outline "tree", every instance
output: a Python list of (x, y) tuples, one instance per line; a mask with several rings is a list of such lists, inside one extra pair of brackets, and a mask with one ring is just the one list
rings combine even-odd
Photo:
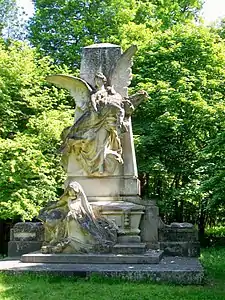
[(30, 23), (29, 30), (29, 38), (32, 44), (37, 47), (42, 54), (52, 56), (56, 63), (64, 63), (68, 66), (75, 67), (79, 66), (80, 58), (81, 48), (93, 43), (106, 42), (116, 43), (120, 44), (122, 40), (123, 27), (130, 23), (133, 24), (144, 24), (149, 28), (155, 29), (159, 28), (164, 29), (179, 22), (184, 22), (197, 16), (197, 12), (201, 7), (202, 0), (189, 0), (177, 1), (167, 0), (163, 1), (153, 0), (151, 1), (129, 0), (64, 0), (34, 0), (35, 10), (35, 14)]
[(25, 13), (22, 9), (17, 6), (17, 1), (15, 0), (0, 0), (0, 36), (2, 36), (6, 39), (17, 39), (21, 40), (24, 39), (25, 35), (25, 21), (23, 17)]
[(114, 37), (118, 35), (118, 28), (120, 24), (128, 22), (133, 11), (133, 1), (127, 1), (113, 0), (103, 1), (99, 0), (93, 1), (85, 1), (81, 0), (75, 1), (71, 0), (69, 1), (49, 0), (47, 1), (39, 0), (34, 1), (35, 7), (35, 14), (30, 23), (30, 40), (43, 54), (52, 56), (55, 59), (56, 63), (65, 63), (70, 66), (77, 67), (80, 61), (80, 52), (82, 47), (93, 43), (106, 40), (110, 37)]
[(40, 59), (36, 51), (24, 43), (18, 42), (5, 43), (1, 40), (0, 49), (0, 62), (1, 66), (0, 75), (0, 149), (0, 170), (1, 174), (0, 183), (0, 219), (10, 219), (20, 218), (27, 220), (37, 216), (39, 210), (47, 201), (56, 199), (59, 193), (63, 180), (63, 172), (59, 162), (60, 156), (58, 152), (60, 141), (60, 137), (61, 131), (72, 123), (72, 103), (66, 92), (50, 86), (46, 83), (45, 78), (48, 74), (65, 72), (70, 73), (67, 69), (58, 69), (53, 66), (48, 58), (44, 58)]
[[(225, 76), (225, 44), (219, 40), (218, 35), (211, 33), (209, 29), (200, 26), (190, 25), (183, 26), (177, 25), (163, 33), (155, 35), (147, 40), (140, 50), (134, 65), (135, 80), (134, 85), (147, 90), (149, 94), (149, 100), (141, 105), (137, 110), (133, 120), (139, 170), (142, 174), (142, 182), (146, 198), (152, 197), (156, 198), (166, 221), (192, 221), (204, 229), (213, 203), (209, 193), (203, 186), (210, 173), (206, 172), (206, 147), (224, 130), (225, 88), (224, 84)], [(203, 169), (207, 174), (203, 177)], [(216, 186), (210, 186), (215, 190)]]

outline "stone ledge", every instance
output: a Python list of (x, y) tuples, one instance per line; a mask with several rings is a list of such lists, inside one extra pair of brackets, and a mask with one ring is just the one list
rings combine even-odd
[(163, 251), (149, 251), (144, 254), (137, 255), (135, 254), (76, 254), (42, 254), (41, 252), (25, 254), (21, 256), (21, 262), (26, 263), (39, 263), (62, 264), (119, 264), (158, 264), (163, 256)]
[(0, 261), (0, 272), (3, 272), (15, 275), (19, 273), (29, 273), (44, 274), (68, 276), (90, 277), (91, 275), (96, 274), (105, 277), (117, 277), (134, 281), (146, 280), (154, 282), (164, 282), (183, 285), (194, 284), (198, 285), (203, 283), (204, 275), (203, 269), (197, 258), (190, 258), (164, 257), (159, 264), (116, 264), (62, 264), (24, 263), (17, 260), (4, 260)]

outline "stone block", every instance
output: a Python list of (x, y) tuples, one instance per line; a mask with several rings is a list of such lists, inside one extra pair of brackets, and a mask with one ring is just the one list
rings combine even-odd
[(117, 244), (113, 246), (112, 251), (115, 254), (144, 254), (146, 251), (146, 244), (144, 243), (129, 243), (127, 244)]
[(44, 239), (44, 227), (42, 223), (40, 222), (19, 222), (14, 225), (10, 232), (10, 241), (8, 244), (8, 256), (11, 257), (15, 257), (20, 256), (23, 254), (35, 251), (40, 250), (42, 243)]
[(140, 236), (134, 235), (135, 236), (130, 235), (132, 236), (126, 235), (122, 235), (118, 236), (118, 240), (117, 238), (119, 244), (123, 244), (136, 243), (140, 243), (141, 241), (141, 240)]
[(92, 202), (92, 205), (93, 209), (97, 211), (103, 216), (111, 221), (115, 222), (118, 228), (118, 235), (125, 235), (132, 236), (136, 235), (138, 236), (140, 232), (139, 226), (141, 217), (143, 213), (144, 207), (144, 206), (137, 204), (129, 202), (121, 201), (98, 201), (96, 202)]
[(167, 226), (169, 227), (166, 227), (159, 229), (159, 240), (162, 241), (180, 242), (185, 241), (194, 242), (198, 241), (198, 233), (196, 229), (194, 228), (179, 228), (173, 227)]
[(44, 227), (42, 223), (40, 222), (18, 222), (20, 223), (16, 223), (12, 229), (11, 228), (10, 239), (12, 241), (43, 241), (44, 237)]
[(200, 255), (200, 243), (198, 242), (173, 242), (169, 241), (167, 242), (160, 242), (160, 249), (163, 250), (165, 255), (170, 256), (174, 256), (193, 257), (199, 257)]
[(108, 43), (103, 43), (105, 44), (96, 44), (84, 47), (82, 50), (82, 57), (81, 64), (80, 77), (86, 81), (92, 86), (94, 87), (95, 85), (94, 79), (96, 74), (100, 70), (107, 77), (109, 77), (112, 66), (112, 63), (114, 63), (120, 58), (121, 54), (121, 48), (120, 46)]
[(141, 219), (140, 226), (141, 234), (140, 232), (142, 242), (146, 243), (148, 248), (152, 247), (154, 244), (154, 249), (156, 246), (157, 248), (159, 236), (158, 238), (159, 219), (158, 214), (159, 216), (159, 210), (158, 208), (153, 201), (149, 201), (149, 203), (145, 205), (145, 210), (144, 214)]
[(24, 254), (40, 250), (42, 245), (42, 242), (38, 241), (12, 241), (8, 242), (8, 256), (11, 257), (19, 257)]
[(83, 188), (83, 190), (91, 203), (93, 198), (95, 201), (99, 199), (103, 199), (105, 197), (109, 198), (110, 197), (117, 201), (120, 197), (124, 197), (135, 196), (140, 195), (140, 184), (138, 178), (132, 177), (115, 176), (99, 177), (93, 177), (93, 178), (82, 176), (76, 176), (71, 173), (68, 174), (67, 182), (77, 181)]

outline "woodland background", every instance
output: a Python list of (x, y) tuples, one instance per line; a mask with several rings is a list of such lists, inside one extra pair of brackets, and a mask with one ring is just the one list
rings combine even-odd
[(29, 21), (25, 23), (23, 15), (16, 5), (16, 0), (0, 0), (0, 191), (0, 221), (12, 223), (21, 220), (35, 220), (41, 207), (50, 200), (54, 200), (61, 195), (64, 173), (60, 165), (60, 136), (62, 129), (73, 123), (74, 102), (67, 92), (48, 84), (45, 79), (46, 75), (58, 73), (79, 74), (81, 47), (100, 42), (108, 42), (121, 45), (124, 50), (132, 44), (138, 45), (138, 52), (134, 59), (133, 72), (134, 76), (129, 93), (145, 88), (150, 97), (138, 107), (132, 119), (138, 166), (143, 198), (156, 200), (163, 220), (167, 223), (175, 221), (182, 222), (192, 222), (199, 228), (200, 238), (209, 235), (225, 236), (225, 51), (225, 19), (207, 28), (199, 16), (204, 1), (196, 0), (34, 0), (35, 13)]

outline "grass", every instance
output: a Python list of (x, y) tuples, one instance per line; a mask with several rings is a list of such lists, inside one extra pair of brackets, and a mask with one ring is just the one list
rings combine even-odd
[(170, 300), (225, 300), (225, 248), (219, 249), (208, 249), (203, 251), (201, 259), (207, 274), (205, 286), (177, 286), (161, 284), (131, 282), (127, 282), (116, 279), (105, 279), (97, 277), (93, 277), (88, 280), (62, 277), (38, 275), (13, 275), (0, 274), (0, 300), (57, 300), (61, 299), (70, 300), (110, 300)]

